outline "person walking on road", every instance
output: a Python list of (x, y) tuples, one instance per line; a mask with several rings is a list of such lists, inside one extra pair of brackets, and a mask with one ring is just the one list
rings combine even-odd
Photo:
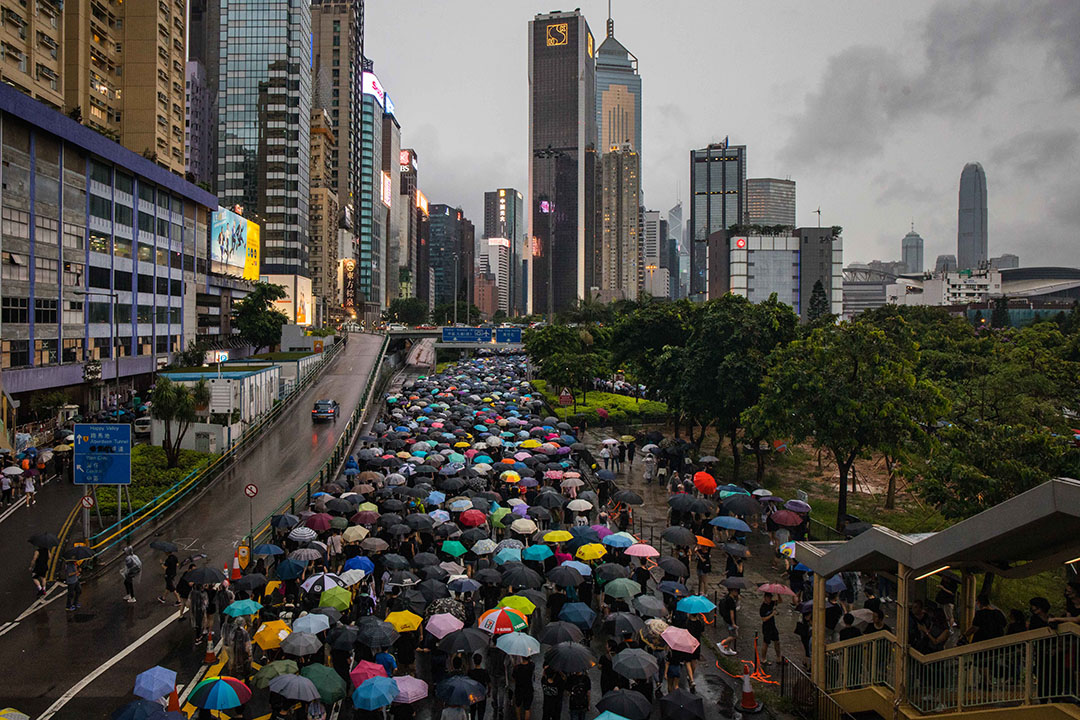
[(194, 644), (196, 648), (204, 633), (208, 600), (206, 591), (202, 585), (192, 585), (189, 598), (190, 608), (189, 616), (194, 630)]
[(36, 503), (35, 499), (36, 495), (36, 485), (32, 474), (27, 473), (23, 475), (23, 489), (26, 500), (26, 507), (29, 508), (33, 507)]
[(121, 571), (123, 577), (126, 594), (124, 600), (129, 603), (135, 603), (136, 601), (134, 590), (134, 584), (141, 574), (142, 566), (141, 561), (134, 551), (133, 547), (127, 546), (124, 551), (124, 566)]
[(167, 601), (167, 597), (171, 594), (174, 599), (174, 606), (181, 607), (181, 599), (177, 589), (176, 579), (178, 568), (178, 559), (174, 552), (169, 552), (162, 562), (162, 567), (164, 571), (165, 593), (157, 598), (160, 603), (165, 604)]
[(73, 611), (81, 607), (79, 601), (81, 594), (80, 569), (77, 561), (70, 559), (65, 561), (64, 570), (65, 581), (67, 590), (66, 599), (66, 610)]
[(11, 475), (4, 474), (0, 474), (0, 502), (0, 507), (6, 508), (14, 502), (13, 497), (14, 480)]
[(46, 577), (48, 573), (49, 555), (47, 548), (37, 548), (32, 559), (30, 569), (38, 597), (45, 595), (47, 587), (46, 582)]
[(655, 457), (652, 453), (648, 453), (643, 460), (644, 470), (644, 480), (646, 485), (651, 485), (657, 468), (657, 461)]

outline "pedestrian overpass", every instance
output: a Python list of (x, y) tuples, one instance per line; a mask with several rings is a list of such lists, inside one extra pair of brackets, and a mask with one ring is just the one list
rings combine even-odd
[(459, 326), (426, 326), (422, 327), (409, 327), (385, 330), (390, 339), (403, 339), (414, 340), (434, 338), (436, 349), (459, 349), (518, 350), (523, 349), (523, 328)]

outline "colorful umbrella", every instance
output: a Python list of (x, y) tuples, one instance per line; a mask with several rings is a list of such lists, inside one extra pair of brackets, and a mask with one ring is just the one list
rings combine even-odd
[(797, 595), (788, 587), (777, 583), (766, 583), (768, 584), (763, 584), (758, 587), (759, 592), (768, 593), (775, 595), (784, 595), (793, 597)]
[(679, 600), (676, 606), (676, 610), (690, 614), (696, 614), (709, 613), (716, 609), (716, 605), (706, 597), (699, 595), (691, 595), (693, 596), (684, 597)]
[(333, 607), (343, 612), (349, 608), (352, 602), (350, 591), (342, 587), (334, 587), (323, 592), (320, 597), (319, 605), (323, 607)]
[(699, 647), (700, 643), (689, 631), (683, 628), (672, 626), (661, 633), (661, 637), (670, 648), (675, 651), (689, 654), (694, 652)]
[(478, 624), (479, 628), (493, 635), (499, 635), (521, 630), (528, 626), (528, 622), (524, 614), (512, 608), (500, 607), (486, 612), (479, 617)]
[(311, 681), (318, 690), (321, 700), (326, 704), (332, 704), (345, 698), (347, 694), (345, 681), (331, 668), (325, 665), (316, 663), (304, 667), (299, 674)]
[(280, 647), (283, 640), (291, 634), (291, 630), (285, 622), (278, 620), (262, 623), (256, 631), (253, 640), (258, 646), (264, 650), (268, 650)]
[(232, 617), (237, 617), (253, 615), (259, 612), (263, 608), (261, 604), (253, 600), (247, 599), (236, 601), (232, 603), (223, 610), (223, 613)]
[(382, 664), (369, 661), (360, 661), (350, 672), (350, 679), (357, 688), (370, 678), (379, 677), (387, 677), (387, 672)]
[(195, 686), (188, 696), (187, 701), (196, 707), (214, 710), (230, 709), (245, 704), (251, 697), (251, 691), (245, 683), (235, 677), (225, 676), (217, 676), (205, 679)]
[(539, 641), (529, 635), (518, 632), (512, 632), (499, 637), (496, 642), (496, 647), (508, 655), (520, 657), (529, 657), (540, 653), (540, 645)]
[(251, 678), (251, 684), (255, 687), (261, 689), (267, 688), (271, 680), (283, 674), (296, 674), (298, 671), (298, 664), (293, 660), (277, 660), (262, 666)]
[(644, 558), (658, 557), (660, 554), (657, 549), (650, 545), (642, 543), (637, 543), (626, 548), (625, 554), (630, 556)]
[(590, 561), (602, 558), (607, 552), (606, 548), (601, 543), (590, 543), (580, 546), (574, 556), (582, 561)]
[(520, 595), (510, 595), (505, 597), (499, 602), (499, 606), (504, 607), (511, 608), (526, 616), (530, 616), (536, 609), (536, 605), (529, 599)]
[(410, 704), (427, 697), (429, 693), (429, 687), (426, 682), (410, 675), (404, 675), (395, 677), (398, 687), (398, 693), (392, 701), (397, 704)]
[(787, 527), (794, 527), (802, 524), (802, 518), (796, 513), (790, 510), (780, 510), (771, 514), (770, 517), (776, 524)]
[(384, 621), (389, 623), (399, 632), (410, 632), (419, 629), (423, 620), (420, 616), (408, 611), (389, 612)]

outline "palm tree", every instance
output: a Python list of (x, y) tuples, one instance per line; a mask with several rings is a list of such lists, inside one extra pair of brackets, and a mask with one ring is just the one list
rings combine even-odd
[(202, 379), (192, 386), (176, 383), (160, 376), (151, 395), (151, 416), (164, 422), (164, 436), (162, 446), (166, 456), (168, 468), (176, 468), (179, 463), (179, 456), (183, 440), (190, 425), (197, 417), (197, 411), (209, 405), (210, 393), (206, 380)]

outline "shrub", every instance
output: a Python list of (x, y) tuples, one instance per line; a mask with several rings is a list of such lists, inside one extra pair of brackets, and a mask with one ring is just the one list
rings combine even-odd
[[(181, 450), (177, 467), (169, 469), (163, 447), (151, 445), (136, 445), (132, 451), (132, 481), (128, 489), (131, 495), (132, 509), (137, 510), (147, 504), (167, 489), (185, 478), (194, 470), (212, 460), (217, 455), (188, 450)], [(115, 518), (117, 510), (115, 487), (103, 487), (98, 489), (98, 505), (107, 522), (110, 517)]]

